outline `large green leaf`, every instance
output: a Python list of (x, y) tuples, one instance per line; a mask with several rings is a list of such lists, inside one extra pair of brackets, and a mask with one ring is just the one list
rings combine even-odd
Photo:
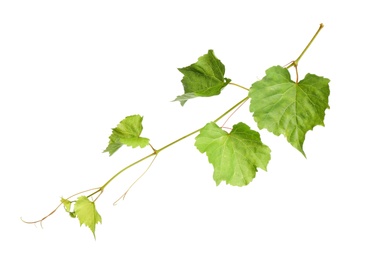
[(267, 171), (267, 165), (270, 159), (270, 149), (261, 142), (259, 133), (250, 129), (250, 127), (241, 122), (233, 126), (233, 128), (230, 133), (228, 133), (220, 128), (218, 125), (212, 122), (206, 125), (201, 129), (199, 134), (196, 138), (195, 146), (201, 153), (205, 152), (208, 157), (209, 162), (214, 166), (214, 173), (213, 177), (217, 185), (222, 181), (235, 186), (242, 186), (246, 185), (253, 180), (257, 171), (257, 167)]
[(91, 201), (85, 196), (80, 196), (77, 200), (74, 207), (76, 216), (79, 219), (80, 225), (84, 224), (88, 227), (89, 227), (95, 238), (95, 227), (99, 222), (102, 223), (102, 219), (98, 212), (97, 211), (95, 205), (95, 203)]
[(218, 95), (225, 86), (230, 83), (231, 79), (224, 78), (225, 71), (225, 67), (218, 58), (214, 54), (213, 50), (209, 50), (208, 53), (200, 57), (197, 62), (187, 67), (179, 68), (179, 71), (184, 75), (182, 81), (184, 89), (184, 94), (176, 98), (175, 101), (180, 101), (181, 105), (184, 105), (187, 100), (192, 98), (199, 97), (207, 97), (211, 96)]
[(275, 66), (266, 70), (266, 76), (253, 84), (249, 92), (249, 97), (251, 98), (250, 109), (260, 129), (264, 128), (276, 135), (284, 135), (291, 144), (305, 156), (303, 149), (303, 145), (307, 131), (312, 130), (315, 125), (324, 125), (325, 110), (329, 107), (328, 102), (329, 92), (329, 79), (311, 74), (307, 74), (304, 79), (297, 83), (292, 81), (289, 71), (285, 68), (279, 66)]
[(109, 138), (110, 140), (108, 145), (104, 152), (109, 152), (110, 156), (120, 148), (123, 144), (130, 146), (134, 148), (139, 146), (142, 148), (149, 144), (149, 139), (147, 138), (140, 137), (141, 133), (143, 129), (142, 123), (143, 117), (138, 115), (131, 115), (133, 116), (128, 116), (119, 123), (116, 128), (112, 129), (112, 133)]

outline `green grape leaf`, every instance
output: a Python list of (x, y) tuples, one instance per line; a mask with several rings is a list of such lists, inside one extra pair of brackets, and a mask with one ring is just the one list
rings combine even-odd
[(249, 97), (251, 98), (250, 107), (250, 111), (253, 112), (254, 119), (257, 123), (260, 129), (264, 128), (278, 136), (282, 134), (286, 137), (288, 142), (305, 156), (303, 149), (303, 145), (307, 131), (312, 130), (315, 125), (324, 125), (325, 110), (329, 108), (328, 99), (330, 92), (328, 84), (330, 80), (326, 78), (317, 76), (313, 74), (307, 74), (304, 79), (297, 83), (292, 81), (288, 69), (279, 66), (275, 66), (266, 70), (266, 76), (253, 84), (249, 92)]
[(216, 95), (219, 95), (222, 89), (232, 81), (228, 78), (224, 78), (225, 71), (225, 67), (218, 58), (214, 54), (213, 50), (209, 50), (208, 53), (200, 57), (197, 62), (187, 67), (177, 69), (184, 75), (182, 81), (184, 89), (184, 94), (178, 97), (173, 101), (180, 101), (181, 105), (184, 105), (186, 101), (192, 98), (199, 97), (208, 97)]
[(270, 150), (268, 146), (264, 145), (261, 141), (259, 133), (250, 129), (250, 127), (241, 122), (233, 126), (233, 128), (230, 133), (228, 133), (220, 128), (216, 123), (210, 122), (201, 129), (199, 134), (196, 138), (195, 146), (201, 153), (205, 152), (208, 157), (209, 162), (213, 165), (214, 169), (213, 178), (218, 186), (223, 180), (228, 184), (235, 186), (244, 186), (251, 182), (255, 176), (257, 171), (257, 167), (267, 171), (267, 165), (270, 159)]
[(75, 213), (78, 219), (79, 219), (80, 225), (84, 224), (88, 227), (89, 227), (93, 234), (95, 239), (95, 227), (98, 222), (102, 223), (102, 219), (98, 212), (97, 211), (95, 205), (95, 203), (91, 201), (85, 196), (80, 196), (77, 200), (74, 207), (75, 209)]
[(126, 145), (135, 148), (139, 146), (142, 148), (149, 144), (149, 138), (140, 137), (141, 133), (143, 129), (142, 123), (143, 117), (139, 115), (131, 115), (133, 116), (128, 116), (119, 123), (117, 127), (112, 129), (112, 133), (109, 138), (109, 143), (107, 147), (103, 152), (109, 152), (110, 156), (118, 150), (122, 145)]

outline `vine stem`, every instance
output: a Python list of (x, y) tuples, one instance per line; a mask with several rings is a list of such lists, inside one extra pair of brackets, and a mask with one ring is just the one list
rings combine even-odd
[[(105, 188), (107, 186), (117, 177), (123, 172), (134, 166), (139, 163), (153, 156), (157, 155), (162, 151), (175, 144), (200, 131), (203, 128), (198, 128), (200, 129), (195, 130), (188, 134), (183, 136), (168, 144), (159, 149), (155, 150), (150, 154), (140, 159), (125, 167), (119, 171), (114, 175), (97, 191), (96, 191), (90, 195), (89, 196), (93, 195), (98, 192), (100, 191), (102, 192)], [(233, 106), (213, 121), (215, 123), (221, 119), (233, 110), (243, 103), (249, 99), (249, 97), (247, 96)]]
[[(156, 151), (138, 160), (122, 169), (109, 179), (109, 180), (98, 190), (103, 191), (107, 185), (117, 177), (123, 172), (128, 169), (141, 162), (157, 154), (158, 152)], [(95, 193), (91, 194), (92, 195)]]
[(289, 64), (286, 68), (288, 69), (293, 66), (296, 67), (298, 66), (298, 63), (299, 61), (308, 49), (315, 39), (321, 30), (324, 26), (323, 23), (321, 23), (318, 29), (310, 41), (299, 56), (298, 57), (298, 58)]

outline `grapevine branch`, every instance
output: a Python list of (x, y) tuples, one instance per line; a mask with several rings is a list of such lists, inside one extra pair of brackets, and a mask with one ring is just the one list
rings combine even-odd
[[(118, 172), (105, 183), (98, 191), (103, 191), (106, 186), (124, 171), (141, 162), (155, 155), (156, 157), (160, 152), (173, 145), (188, 137), (193, 135), (201, 130), (200, 128), (166, 145), (159, 149), (155, 149), (150, 145), (153, 151), (154, 152), (144, 157), (124, 168)], [(287, 67), (288, 68), (294, 66), (296, 70), (296, 79), (298, 82), (298, 72), (297, 68), (299, 60), (300, 60), (308, 49), (319, 33), (324, 26), (322, 23), (321, 23), (317, 31), (302, 52), (297, 59), (291, 62)], [(225, 122), (223, 125), (224, 126), (228, 120), (239, 108), (241, 106), (250, 98), (247, 96), (233, 106), (213, 121), (213, 122), (217, 122), (225, 116), (235, 109), (235, 110)], [(230, 81), (229, 85), (233, 85), (241, 88), (245, 90), (249, 90), (250, 89), (235, 83), (231, 82)], [(148, 169), (143, 173), (145, 174)], [(148, 166), (150, 167), (152, 163)]]
[[(91, 193), (84, 198), (85, 201), (81, 201), (80, 205), (86, 201), (87, 200), (89, 204), (87, 205), (97, 216), (97, 221), (92, 224), (85, 220), (81, 221), (92, 229), (95, 237), (95, 224), (101, 221), (100, 215), (95, 210), (95, 203), (109, 184), (120, 175), (127, 170), (140, 163), (152, 157), (152, 160), (144, 171), (127, 189), (114, 203), (115, 206), (119, 200), (123, 200), (132, 187), (144, 176), (152, 166), (159, 153), (164, 150), (185, 139), (199, 132), (201, 136), (203, 127), (195, 130), (169, 143), (158, 149), (155, 149), (149, 142), (148, 144), (152, 151), (152, 152), (130, 164), (123, 168), (106, 181), (101, 187), (91, 189), (76, 193), (68, 197), (67, 196), (68, 204), (68, 212), (69, 210), (69, 203), (74, 203), (75, 207), (80, 199), (68, 201), (71, 199), (76, 197), (81, 194)], [(213, 122), (216, 123), (227, 115), (229, 115), (220, 128), (230, 129), (224, 126), (232, 116), (246, 103), (249, 98), (251, 98), (251, 104), (253, 103), (252, 90), (247, 96), (242, 99), (215, 119)], [(299, 78), (298, 67), (298, 63), (315, 39), (324, 26), (323, 24), (320, 24), (319, 28), (298, 57), (284, 66), (286, 70), (294, 66), (295, 72), (295, 81), (298, 85)], [(63, 203), (67, 210), (67, 207), (62, 198), (61, 203), (52, 211), (44, 217), (36, 221), (26, 221), (21, 218), (22, 221), (29, 224), (33, 224), (40, 223), (41, 227), (44, 220), (56, 212)], [(230, 80), (226, 84), (235, 86), (244, 90), (250, 91), (250, 89), (235, 83)], [(208, 55), (213, 55), (213, 51), (209, 51)], [(97, 195), (96, 198), (92, 200), (92, 196)], [(74, 214), (76, 212), (70, 212), (70, 214)], [(304, 154), (303, 149), (300, 151)], [(89, 200), (85, 199), (89, 197)]]

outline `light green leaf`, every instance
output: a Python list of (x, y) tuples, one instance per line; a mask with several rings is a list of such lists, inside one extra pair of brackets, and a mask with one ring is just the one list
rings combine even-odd
[(114, 153), (123, 145), (130, 146), (134, 148), (139, 146), (142, 148), (149, 144), (149, 138), (140, 137), (141, 133), (143, 129), (142, 123), (143, 117), (139, 115), (131, 115), (133, 116), (128, 116), (119, 123), (116, 128), (112, 129), (112, 133), (109, 138), (109, 143), (107, 147), (103, 152), (109, 152), (110, 156)]
[(72, 202), (66, 199), (62, 198), (61, 197), (61, 202), (64, 206), (65, 210), (68, 212), (70, 212), (71, 208), (71, 206)]
[(196, 139), (195, 145), (201, 153), (205, 152), (208, 157), (209, 162), (214, 166), (214, 173), (213, 177), (218, 186), (222, 180), (228, 184), (236, 186), (244, 186), (251, 182), (255, 176), (257, 171), (257, 167), (267, 171), (267, 165), (270, 159), (270, 150), (268, 146), (264, 145), (261, 141), (259, 133), (250, 129), (250, 127), (241, 122), (233, 126), (233, 128), (230, 133), (228, 133), (212, 122), (202, 128)]
[(72, 202), (66, 199), (62, 198), (61, 199), (61, 203), (63, 204), (66, 211), (67, 212), (69, 213), (70, 217), (75, 218), (76, 216), (75, 212), (71, 212), (71, 208)]
[(89, 227), (95, 238), (95, 227), (98, 222), (102, 223), (102, 219), (98, 212), (97, 211), (95, 205), (95, 203), (91, 201), (85, 196), (80, 196), (77, 200), (74, 207), (75, 209), (75, 213), (78, 219), (79, 219), (80, 225), (84, 224), (88, 227)]
[(224, 78), (225, 70), (225, 66), (221, 62), (214, 54), (213, 50), (209, 50), (208, 53), (200, 57), (197, 62), (187, 67), (179, 68), (179, 70), (184, 76), (182, 82), (184, 89), (184, 94), (178, 97), (173, 101), (180, 101), (181, 105), (184, 105), (186, 101), (192, 98), (199, 97), (208, 97), (216, 95), (219, 95), (221, 91), (226, 85), (230, 83), (231, 79)]
[(266, 70), (266, 76), (253, 84), (249, 92), (249, 97), (251, 98), (250, 109), (260, 129), (264, 128), (276, 135), (284, 135), (291, 144), (305, 156), (303, 149), (303, 145), (307, 131), (312, 130), (315, 125), (324, 125), (325, 110), (329, 108), (328, 99), (330, 93), (328, 84), (330, 80), (326, 78), (317, 76), (313, 74), (307, 74), (304, 79), (297, 83), (292, 81), (289, 71), (285, 68), (279, 66), (275, 66)]

